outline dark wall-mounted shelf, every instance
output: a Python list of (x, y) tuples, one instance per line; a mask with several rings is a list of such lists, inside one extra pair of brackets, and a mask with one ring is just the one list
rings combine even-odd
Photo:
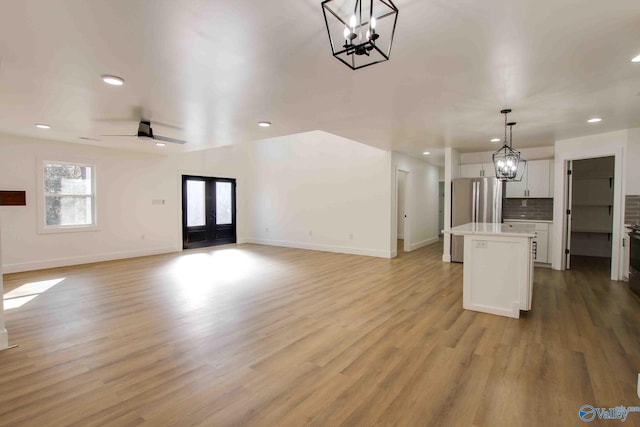
[(0, 206), (26, 206), (26, 191), (0, 191)]

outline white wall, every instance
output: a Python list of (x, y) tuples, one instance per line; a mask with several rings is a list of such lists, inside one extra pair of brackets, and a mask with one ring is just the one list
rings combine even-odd
[[(217, 149), (183, 155), (163, 156), (113, 150), (77, 144), (63, 143), (4, 135), (0, 135), (0, 190), (26, 190), (27, 207), (1, 207), (2, 225), (1, 240), (5, 273), (160, 253), (181, 250), (181, 227), (180, 172), (241, 179), (241, 167), (234, 149)], [(37, 233), (37, 177), (38, 159), (66, 161), (79, 161), (96, 165), (98, 231), (44, 234)], [(239, 236), (243, 231), (243, 187), (239, 184), (238, 195)], [(165, 205), (152, 205), (152, 199), (164, 199)]]
[(391, 177), (391, 153), (320, 131), (306, 133), (243, 144), (246, 155), (250, 216), (252, 220), (248, 230), (247, 240), (256, 243), (385, 257), (391, 257)]
[(405, 196), (406, 192), (406, 176), (408, 172), (403, 171), (398, 173), (397, 178), (397, 217), (397, 239), (404, 239), (404, 234), (405, 216), (409, 213), (404, 211), (407, 204)]
[[(4, 316), (4, 308), (0, 306), (0, 350), (4, 349), (8, 347), (8, 333), (5, 327)], [(2, 248), (0, 244), (0, 296), (4, 296), (3, 281), (2, 253)], [(1, 222), (0, 220), (0, 241), (1, 239)], [(1, 211), (0, 214), (1, 217)]]
[(406, 249), (413, 250), (438, 241), (439, 184), (439, 168), (428, 163), (394, 151), (392, 155), (393, 169), (408, 171), (405, 195), (408, 202), (407, 223), (404, 236)]
[(626, 163), (629, 167), (626, 168), (626, 180), (625, 193), (628, 195), (640, 195), (640, 128), (635, 128), (633, 129), (629, 129), (626, 156)]
[[(184, 154), (156, 155), (5, 135), (0, 135), (0, 190), (26, 190), (27, 207), (0, 207), (2, 218), (1, 240), (5, 273), (154, 254), (181, 250), (181, 174), (188, 174), (233, 178), (237, 179), (238, 243), (251, 242), (387, 257), (391, 256), (391, 205), (394, 192), (391, 188), (391, 153), (319, 131), (230, 147)], [(82, 162), (96, 164), (98, 231), (42, 234), (37, 233), (37, 182), (39, 159)], [(165, 205), (152, 205), (152, 199), (164, 199)]]
[[(445, 230), (451, 228), (451, 181), (459, 176), (460, 154), (458, 151), (452, 148), (448, 147), (445, 150), (445, 199), (444, 226)], [(444, 234), (443, 257), (443, 262), (451, 262), (451, 244), (450, 235)]]

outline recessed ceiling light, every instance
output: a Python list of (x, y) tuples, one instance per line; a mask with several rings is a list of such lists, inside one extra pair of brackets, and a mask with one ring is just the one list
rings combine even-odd
[(155, 144), (156, 146), (160, 147), (164, 147), (167, 145), (164, 143), (159, 142)]
[(586, 121), (589, 123), (597, 123), (602, 121), (602, 119), (597, 117), (593, 117), (595, 118), (592, 118)]
[(49, 129), (52, 127), (50, 126), (51, 125), (38, 123), (34, 125), (36, 126), (36, 127), (40, 129)]
[(271, 122), (266, 121), (262, 121), (258, 122), (258, 124), (260, 127), (267, 127), (271, 126)]
[(499, 142), (502, 140), (499, 138), (494, 138), (489, 141), (495, 143), (495, 142)]
[(421, 154), (425, 155), (430, 155), (430, 152), (426, 151)]
[(121, 86), (124, 84), (124, 80), (121, 78), (117, 76), (109, 75), (102, 75), (101, 77), (103, 81), (104, 82), (110, 85), (117, 86)]
[(631, 62), (638, 63), (640, 62), (640, 55), (637, 56), (631, 59)]

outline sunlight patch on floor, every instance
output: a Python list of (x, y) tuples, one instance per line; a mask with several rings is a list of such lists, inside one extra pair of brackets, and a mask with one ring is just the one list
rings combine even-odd
[(26, 283), (4, 294), (3, 300), (4, 304), (4, 309), (8, 310), (21, 307), (34, 299), (54, 286), (66, 279), (64, 278), (60, 278), (35, 282)]
[(171, 272), (179, 291), (180, 298), (179, 305), (186, 311), (202, 308), (213, 302), (223, 289), (227, 296), (240, 290), (244, 285), (243, 280), (258, 271), (260, 262), (247, 252), (237, 249), (227, 249), (204, 253), (198, 253), (183, 255), (172, 265)]

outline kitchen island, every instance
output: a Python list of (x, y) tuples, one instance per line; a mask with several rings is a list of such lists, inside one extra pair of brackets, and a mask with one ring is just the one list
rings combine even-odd
[(515, 318), (519, 318), (521, 310), (531, 310), (534, 263), (534, 244), (535, 230), (529, 226), (516, 226), (499, 223), (468, 223), (443, 231), (448, 234), (464, 236), (463, 308), (471, 310)]

